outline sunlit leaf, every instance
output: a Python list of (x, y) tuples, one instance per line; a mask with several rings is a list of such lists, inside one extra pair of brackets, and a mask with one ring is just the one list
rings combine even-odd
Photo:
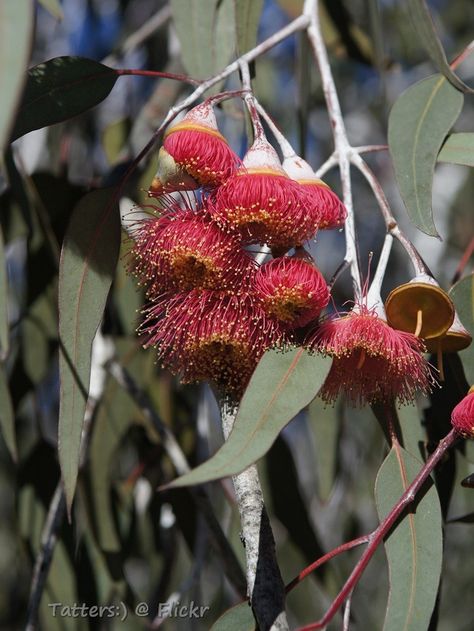
[(4, 245), (3, 234), (1, 227), (0, 228), (0, 362), (8, 355), (9, 341), (8, 304), (8, 295), (7, 278), (6, 261)]
[(62, 249), (59, 278), (59, 329), (61, 346), (60, 369), (59, 457), (68, 505), (72, 503), (78, 471), (80, 442), (90, 375), (92, 341), (102, 317), (107, 297), (115, 272), (120, 244), (120, 222), (117, 204), (113, 200), (111, 190), (104, 189), (91, 192), (82, 199), (74, 209)]
[(39, 0), (44, 9), (48, 11), (52, 16), (58, 20), (62, 20), (64, 18), (64, 14), (59, 0)]
[(82, 113), (96, 105), (106, 98), (114, 86), (118, 76), (117, 72), (113, 69), (90, 59), (70, 56), (64, 56), (51, 59), (30, 69), (22, 101), (20, 105), (12, 135), (12, 139), (17, 138), (30, 131), (60, 122)]
[[(465, 328), (474, 336), (474, 273), (472, 273), (453, 285), (449, 293), (456, 307), (457, 312)], [(469, 384), (474, 384), (474, 344), (471, 343), (469, 347), (459, 353), (467, 380)]]
[(25, 74), (29, 58), (34, 20), (34, 4), (32, 0), (17, 0), (0, 2), (0, 154), (2, 153), (9, 136), (16, 112), (16, 107), (21, 95), (22, 87), (26, 79)]
[(172, 482), (170, 486), (183, 486), (201, 483), (237, 474), (261, 458), (269, 449), (284, 426), (317, 395), (331, 366), (331, 359), (310, 354), (305, 349), (296, 348), (284, 353), (274, 350), (267, 351), (259, 362), (241, 402), (234, 426), (227, 440), (212, 458), (189, 473)]
[(236, 38), (237, 48), (237, 52), (241, 54), (245, 53), (256, 45), (258, 27), (263, 6), (263, 0), (233, 0), (235, 15)]
[(462, 93), (457, 90), (442, 76), (436, 75), (419, 82), (407, 89), (396, 101), (391, 111), (389, 119), (388, 140), (399, 188), (410, 218), (419, 229), (431, 236), (439, 236), (433, 221), (432, 206), (432, 183), (436, 159), (445, 137), (461, 111), (464, 99)]
[(450, 82), (455, 87), (465, 92), (472, 92), (471, 88), (464, 83), (454, 72), (451, 68), (447, 60), (444, 50), (436, 32), (431, 15), (425, 0), (408, 0), (408, 6), (410, 11), (411, 19), (422, 44), (439, 72), (443, 74)]
[(183, 62), (188, 73), (195, 78), (206, 78), (225, 67), (235, 46), (235, 29), (233, 0), (171, 0), (174, 22), (180, 43)]
[(0, 362), (0, 427), (3, 438), (8, 449), (14, 461), (16, 461), (17, 457), (17, 452), (15, 428), (14, 412), (10, 396), (6, 371), (4, 365)]
[(211, 628), (211, 631), (255, 631), (256, 625), (252, 610), (249, 604), (245, 601), (229, 609), (215, 622)]
[[(383, 631), (418, 631), (428, 628), (436, 598), (442, 565), (442, 519), (439, 501), (435, 488), (432, 484), (416, 505), (416, 509), (409, 511), (402, 521), (398, 522), (385, 541), (385, 549), (388, 561), (390, 589)], [(422, 463), (399, 446), (393, 446), (378, 473), (375, 490), (377, 508), (380, 520), (384, 518), (403, 493), (422, 467)]]
[(455, 133), (448, 136), (439, 153), (437, 159), (440, 162), (444, 162), (469, 166), (474, 167), (474, 133)]

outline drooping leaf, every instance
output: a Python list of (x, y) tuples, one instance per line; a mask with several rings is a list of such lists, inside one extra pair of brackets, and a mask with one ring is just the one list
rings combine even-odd
[(14, 461), (17, 461), (17, 452), (15, 428), (14, 413), (8, 385), (8, 381), (4, 365), (0, 362), (0, 426), (3, 438), (8, 449)]
[(316, 398), (310, 405), (308, 409), (312, 433), (314, 437), (316, 467), (318, 482), (318, 496), (324, 503), (329, 497), (333, 488), (336, 478), (338, 450), (338, 437), (340, 432), (341, 422), (341, 400), (333, 407), (328, 407), (320, 399)]
[(439, 153), (437, 160), (440, 162), (444, 162), (469, 166), (474, 167), (474, 133), (453, 133), (448, 136)]
[(59, 276), (59, 330), (61, 347), (60, 366), (59, 457), (68, 505), (72, 503), (78, 471), (80, 442), (90, 375), (92, 341), (101, 320), (110, 286), (114, 276), (120, 245), (120, 224), (118, 207), (113, 198), (113, 191), (104, 189), (94, 191), (85, 196), (74, 209), (62, 248)]
[(410, 11), (411, 21), (414, 26), (422, 44), (439, 72), (443, 74), (454, 87), (464, 92), (472, 92), (472, 89), (463, 82), (454, 72), (451, 68), (447, 60), (445, 52), (439, 39), (429, 10), (425, 0), (408, 0), (408, 6)]
[(183, 63), (188, 73), (195, 78), (206, 78), (225, 67), (235, 46), (235, 29), (233, 0), (171, 0), (173, 17), (181, 47)]
[(245, 601), (236, 605), (228, 610), (215, 622), (211, 628), (211, 631), (255, 631), (256, 625), (252, 610), (249, 604)]
[(256, 44), (258, 27), (261, 14), (263, 7), (263, 0), (233, 0), (235, 15), (236, 41), (238, 54), (242, 54), (253, 48)]
[(12, 136), (12, 140), (17, 138), (33, 130), (64, 121), (93, 107), (106, 98), (114, 86), (119, 75), (114, 69), (90, 59), (71, 56), (57, 57), (29, 69), (27, 81), (22, 101), (20, 105)]
[(285, 353), (274, 350), (267, 351), (259, 362), (241, 402), (233, 428), (227, 440), (212, 458), (189, 473), (172, 482), (170, 487), (193, 485), (237, 474), (261, 458), (269, 449), (284, 426), (304, 407), (309, 404), (319, 391), (331, 366), (331, 359), (312, 355), (302, 348), (295, 348)]
[(2, 153), (9, 136), (14, 120), (17, 105), (25, 79), (25, 72), (28, 62), (33, 31), (34, 15), (34, 5), (32, 0), (20, 0), (13, 2), (0, 2), (0, 154)]
[(52, 16), (58, 20), (62, 20), (64, 17), (63, 11), (59, 0), (39, 0), (44, 9), (49, 12)]
[(389, 115), (388, 141), (399, 189), (411, 220), (422, 231), (431, 236), (439, 236), (433, 220), (432, 207), (432, 182), (437, 155), (448, 132), (458, 117), (463, 105), (463, 94), (457, 90), (442, 76), (434, 75), (419, 82), (407, 89), (396, 101)]
[(0, 362), (8, 355), (9, 341), (9, 334), (8, 311), (7, 307), (8, 303), (8, 291), (7, 282), (6, 261), (4, 245), (3, 234), (1, 227), (0, 228)]
[[(418, 631), (428, 628), (436, 598), (442, 565), (442, 520), (440, 506), (435, 487), (431, 484), (414, 509), (409, 511), (402, 520), (398, 522), (385, 541), (385, 548), (389, 569), (390, 589), (383, 631)], [(384, 518), (406, 489), (421, 468), (423, 464), (399, 446), (393, 446), (378, 473), (375, 490), (377, 509), (380, 519)]]
[[(451, 288), (449, 293), (451, 298), (456, 306), (456, 310), (465, 328), (474, 336), (474, 273), (472, 273), (459, 281)], [(467, 380), (469, 384), (474, 384), (474, 344), (471, 343), (469, 347), (459, 353)]]

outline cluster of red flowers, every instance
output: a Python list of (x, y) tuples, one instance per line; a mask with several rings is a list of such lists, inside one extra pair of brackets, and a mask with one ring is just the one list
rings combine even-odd
[[(156, 346), (161, 363), (186, 382), (207, 380), (231, 397), (240, 398), (258, 361), (267, 348), (286, 345), (303, 336), (312, 350), (334, 356), (333, 366), (322, 392), (323, 398), (330, 403), (343, 391), (356, 405), (394, 396), (406, 401), (413, 398), (416, 390), (429, 389), (430, 371), (422, 355), (423, 343), (413, 335), (392, 329), (374, 310), (358, 306), (350, 314), (329, 319), (318, 326), (319, 315), (329, 301), (330, 295), (326, 282), (310, 257), (287, 256), (287, 252), (314, 237), (318, 229), (343, 226), (347, 210), (330, 188), (315, 176), (310, 166), (297, 156), (281, 165), (277, 153), (264, 136), (258, 136), (241, 161), (219, 133), (211, 103), (204, 102), (168, 131), (160, 152), (158, 173), (149, 192), (161, 202), (152, 216), (138, 221), (134, 229), (130, 269), (145, 287), (149, 301), (140, 330), (146, 337), (145, 346)], [(274, 258), (259, 266), (247, 246), (256, 244), (269, 246)], [(193, 195), (170, 197), (168, 192), (201, 189)]]

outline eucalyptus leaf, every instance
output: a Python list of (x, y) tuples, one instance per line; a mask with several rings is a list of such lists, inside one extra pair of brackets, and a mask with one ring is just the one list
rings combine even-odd
[(102, 317), (109, 290), (115, 273), (120, 245), (120, 218), (117, 204), (110, 189), (92, 191), (82, 199), (74, 209), (62, 248), (59, 275), (59, 330), (61, 347), (60, 367), (59, 456), (67, 501), (70, 508), (74, 494), (78, 471), (80, 442), (90, 376), (92, 342)]
[(442, 75), (434, 75), (419, 82), (407, 89), (396, 101), (389, 115), (388, 139), (390, 152), (392, 157), (399, 189), (411, 220), (420, 230), (431, 236), (439, 236), (433, 220), (432, 205), (432, 182), (437, 156), (447, 134), (460, 114), (464, 99), (462, 93), (455, 89)]
[(451, 68), (447, 60), (446, 55), (436, 31), (431, 15), (425, 0), (408, 0), (408, 6), (410, 11), (411, 19), (422, 44), (439, 72), (443, 74), (454, 87), (464, 92), (472, 92), (473, 90), (462, 81), (454, 72)]
[(14, 412), (9, 390), (7, 376), (5, 366), (0, 362), (0, 426), (3, 438), (8, 449), (14, 461), (17, 461), (17, 450), (15, 428)]
[[(449, 291), (450, 296), (454, 303), (460, 319), (467, 330), (474, 336), (474, 272), (467, 276), (455, 284)], [(467, 380), (470, 384), (474, 384), (474, 344), (471, 343), (469, 347), (459, 353)]]
[(2, 230), (0, 225), (0, 362), (8, 355), (9, 343), (8, 302), (8, 290), (7, 279), (6, 260), (3, 236)]
[(245, 601), (236, 605), (228, 610), (215, 622), (211, 628), (211, 631), (255, 631), (256, 627), (256, 623), (249, 603)]
[(80, 114), (96, 105), (106, 98), (114, 86), (119, 75), (116, 70), (90, 59), (72, 56), (64, 56), (54, 58), (31, 68), (28, 72), (27, 82), (12, 135), (13, 140), (33, 130), (61, 122)]
[(255, 46), (257, 41), (257, 35), (258, 27), (263, 7), (263, 0), (233, 0), (235, 15), (236, 41), (238, 54), (243, 54)]
[(17, 105), (21, 95), (21, 91), (26, 78), (25, 71), (27, 67), (33, 33), (34, 17), (34, 4), (32, 0), (17, 0), (0, 2), (0, 155), (8, 140), (11, 128), (13, 124)]
[(207, 78), (226, 66), (235, 47), (235, 24), (233, 0), (171, 0), (172, 13), (181, 48), (183, 63), (188, 73), (195, 78), (202, 79)]
[(448, 136), (439, 153), (437, 159), (439, 162), (443, 162), (469, 166), (474, 168), (474, 133), (453, 133)]
[[(411, 509), (396, 525), (385, 540), (385, 549), (388, 561), (390, 589), (383, 631), (419, 631), (428, 629), (437, 594), (442, 564), (442, 518), (439, 500), (434, 485), (431, 480), (431, 485), (418, 502), (415, 509)], [(399, 446), (394, 446), (383, 463), (377, 475), (375, 493), (377, 508), (380, 520), (384, 518), (402, 495), (423, 465), (420, 461)]]
[(261, 458), (269, 449), (282, 429), (300, 410), (311, 402), (319, 391), (330, 369), (332, 359), (312, 354), (302, 348), (295, 348), (285, 352), (271, 350), (267, 351), (260, 360), (243, 397), (231, 432), (227, 440), (212, 458), (189, 473), (173, 481), (169, 486), (174, 487), (198, 484), (237, 474)]
[(49, 12), (52, 16), (58, 20), (63, 20), (64, 14), (59, 0), (39, 0), (40, 4), (44, 7), (45, 10)]

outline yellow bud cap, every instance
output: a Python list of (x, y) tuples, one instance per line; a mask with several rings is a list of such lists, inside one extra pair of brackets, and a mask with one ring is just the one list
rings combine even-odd
[(392, 290), (387, 298), (385, 305), (388, 323), (395, 329), (417, 334), (424, 339), (438, 338), (444, 335), (450, 328), (454, 321), (455, 311), (453, 303), (447, 294), (432, 277), (423, 274)]

